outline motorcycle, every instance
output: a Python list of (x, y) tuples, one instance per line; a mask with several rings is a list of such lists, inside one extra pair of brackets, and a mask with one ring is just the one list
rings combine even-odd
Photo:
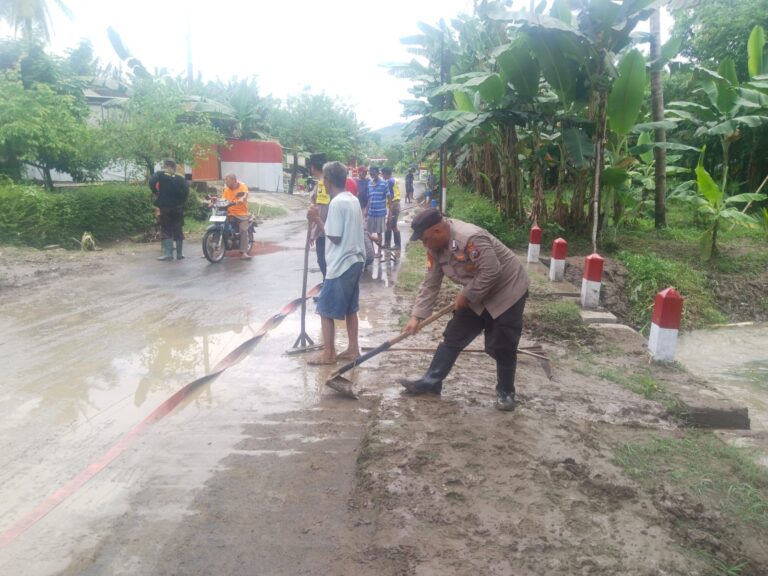
[[(228, 215), (228, 208), (236, 204), (216, 197), (209, 197), (209, 207), (211, 214), (208, 221), (212, 223), (208, 228), (203, 237), (202, 244), (204, 256), (212, 263), (217, 263), (223, 260), (228, 250), (240, 250), (240, 240), (239, 223), (237, 219)], [(255, 224), (253, 215), (249, 214), (248, 239), (248, 253), (250, 253), (253, 244)], [(239, 193), (237, 197), (241, 197), (243, 193)]]

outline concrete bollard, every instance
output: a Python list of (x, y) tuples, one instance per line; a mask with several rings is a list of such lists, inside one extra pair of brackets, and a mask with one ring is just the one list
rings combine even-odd
[(562, 238), (556, 238), (553, 243), (552, 252), (549, 275), (550, 281), (557, 282), (563, 281), (564, 277), (565, 260), (567, 251), (567, 242)]
[(582, 308), (599, 308), (601, 284), (604, 264), (604, 260), (598, 253), (593, 253), (585, 259), (584, 271), (583, 276), (581, 292), (581, 304)]
[(529, 238), (529, 243), (527, 261), (529, 263), (539, 262), (540, 248), (542, 237), (542, 231), (540, 227), (534, 224), (530, 231)]
[(656, 296), (648, 345), (653, 361), (672, 362), (675, 355), (677, 338), (681, 320), (683, 305), (683, 299), (675, 289), (670, 287), (660, 292)]

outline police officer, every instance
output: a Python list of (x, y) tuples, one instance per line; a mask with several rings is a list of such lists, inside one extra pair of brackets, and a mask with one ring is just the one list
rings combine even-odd
[(177, 260), (183, 259), (183, 245), (184, 207), (189, 194), (189, 185), (183, 175), (176, 174), (176, 165), (175, 161), (168, 159), (163, 161), (163, 169), (153, 174), (148, 183), (154, 199), (154, 204), (158, 208), (161, 233), (161, 242), (163, 249), (163, 255), (156, 260), (167, 261), (173, 261), (173, 244), (176, 240), (176, 254)]
[(456, 297), (453, 317), (446, 326), (443, 340), (439, 345), (428, 370), (421, 378), (414, 380), (398, 379), (410, 394), (441, 393), (443, 380), (449, 373), (461, 351), (484, 330), (485, 336), (485, 352), (495, 359), (497, 367), (496, 409), (508, 411), (515, 409), (515, 377), (517, 350), (522, 330), (522, 319), (529, 283), (526, 271), (512, 251), (484, 229), (455, 219), (446, 219), (433, 207), (416, 214), (411, 224), (413, 231), (411, 241), (421, 240), (427, 250), (428, 268), (414, 305), (411, 317), (404, 330), (412, 334), (417, 332), (419, 321), (431, 315), (444, 275), (463, 287)]

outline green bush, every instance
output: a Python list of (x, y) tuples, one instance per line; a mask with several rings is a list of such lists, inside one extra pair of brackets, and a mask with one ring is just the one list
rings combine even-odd
[[(104, 184), (102, 185), (68, 189), (51, 193), (40, 188), (29, 186), (6, 185), (0, 186), (0, 201), (4, 209), (0, 212), (0, 242), (41, 246), (49, 244), (59, 244), (70, 247), (75, 246), (84, 232), (90, 232), (98, 242), (108, 241), (144, 232), (155, 223), (154, 211), (149, 190), (144, 185)], [(196, 196), (191, 202), (199, 202)]]
[(682, 329), (690, 329), (725, 321), (724, 315), (715, 307), (713, 289), (704, 274), (683, 263), (676, 262), (662, 258), (653, 253), (639, 254), (622, 251), (618, 256), (628, 269), (628, 291), (633, 323), (645, 330), (650, 324), (656, 293), (668, 287), (674, 287), (684, 299), (682, 323)]
[(526, 246), (529, 230), (522, 226), (515, 226), (504, 217), (492, 204), (488, 199), (464, 190), (451, 189), (448, 194), (447, 212), (450, 217), (469, 222), (483, 228), (495, 236), (508, 246)]

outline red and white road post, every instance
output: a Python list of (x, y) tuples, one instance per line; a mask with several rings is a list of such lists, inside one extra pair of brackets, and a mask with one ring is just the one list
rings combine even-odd
[(584, 270), (581, 291), (581, 307), (587, 309), (598, 308), (599, 306), (604, 259), (596, 252), (585, 258)]
[(660, 292), (656, 295), (648, 346), (653, 360), (663, 362), (672, 362), (674, 359), (683, 306), (683, 298), (675, 289), (670, 287)]
[(539, 261), (540, 248), (542, 237), (542, 231), (540, 227), (534, 224), (530, 231), (529, 238), (529, 243), (527, 259), (527, 263), (534, 263)]
[(565, 261), (567, 250), (567, 242), (562, 238), (556, 238), (553, 243), (549, 277), (550, 281), (557, 282), (563, 281), (564, 277)]

